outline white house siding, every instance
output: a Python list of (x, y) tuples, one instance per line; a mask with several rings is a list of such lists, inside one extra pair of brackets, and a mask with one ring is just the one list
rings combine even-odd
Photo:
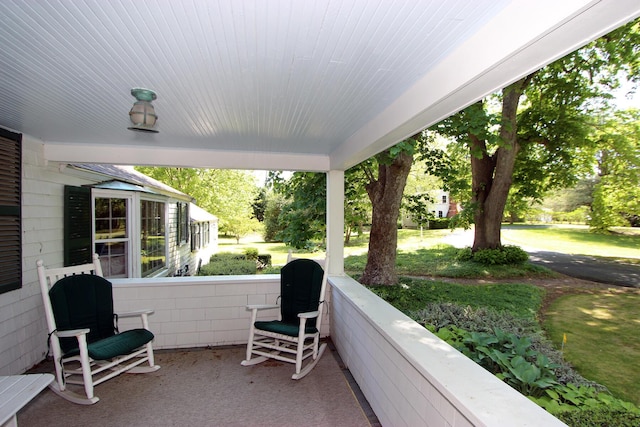
[[(428, 210), (433, 214), (436, 219), (440, 218), (439, 212), (443, 213), (442, 214), (441, 218), (448, 218), (449, 206), (449, 192), (442, 190), (438, 190), (436, 191), (430, 191), (429, 194), (435, 203), (429, 203)], [(413, 220), (409, 214), (403, 212), (402, 219), (402, 227), (417, 227), (417, 224)], [(442, 203), (442, 196), (446, 196), (447, 203)]]
[(42, 299), (37, 281), (36, 260), (42, 258), (46, 260), (48, 265), (62, 266), (63, 260), (63, 185), (80, 185), (90, 183), (77, 177), (61, 174), (58, 169), (58, 164), (44, 162), (42, 144), (37, 140), (23, 135), (22, 203), (23, 255), (22, 261), (23, 283), (22, 289), (0, 294), (0, 375), (21, 373), (43, 359), (47, 350), (46, 324), (43, 316)]

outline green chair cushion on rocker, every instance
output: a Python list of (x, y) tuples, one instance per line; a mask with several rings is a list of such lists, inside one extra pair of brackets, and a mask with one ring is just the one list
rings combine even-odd
[[(89, 356), (95, 360), (105, 360), (118, 356), (128, 354), (152, 340), (154, 336), (151, 332), (145, 329), (134, 329), (117, 334), (116, 318), (113, 309), (112, 285), (109, 281), (100, 276), (89, 274), (79, 274), (65, 277), (56, 282), (49, 292), (52, 307), (58, 331), (86, 328), (90, 330), (87, 335), (87, 339)], [(78, 343), (76, 337), (59, 339), (65, 358), (79, 354)]]
[[(258, 329), (290, 336), (298, 337), (299, 329), (299, 323), (293, 324), (280, 321), (258, 321), (253, 325)], [(305, 334), (313, 334), (319, 332), (315, 326), (311, 326), (305, 325)]]

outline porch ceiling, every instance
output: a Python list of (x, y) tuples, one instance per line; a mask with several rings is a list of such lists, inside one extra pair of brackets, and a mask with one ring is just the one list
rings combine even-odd
[[(0, 2), (0, 126), (43, 140), (48, 160), (121, 164), (147, 164), (220, 168), (314, 170), (346, 169), (460, 109), (474, 101), (640, 15), (638, 0), (473, 0), (438, 1), (338, 0), (301, 1), (291, 0), (194, 0), (178, 2), (167, 0), (34, 0)], [(132, 87), (145, 87), (157, 91), (158, 134), (143, 134), (127, 130)]]

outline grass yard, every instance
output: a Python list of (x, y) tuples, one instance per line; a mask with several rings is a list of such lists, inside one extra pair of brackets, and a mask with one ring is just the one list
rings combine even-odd
[(559, 251), (570, 254), (588, 255), (615, 258), (629, 262), (640, 263), (640, 228), (614, 228), (612, 234), (592, 234), (586, 226), (566, 226), (554, 225), (550, 226), (540, 225), (523, 225), (503, 227), (502, 234), (503, 243), (513, 244), (523, 248), (532, 247), (543, 250), (554, 251)]
[(568, 337), (563, 351), (565, 358), (575, 366), (583, 376), (607, 386), (614, 395), (640, 406), (640, 373), (638, 367), (640, 356), (640, 290), (612, 290), (602, 293), (564, 296), (556, 300), (547, 310), (544, 325), (550, 337), (560, 348), (564, 333)]

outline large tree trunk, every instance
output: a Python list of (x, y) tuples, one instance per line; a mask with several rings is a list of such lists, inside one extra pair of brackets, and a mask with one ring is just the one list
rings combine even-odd
[[(531, 75), (514, 83), (503, 90), (502, 117), (500, 132), (501, 145), (492, 155), (488, 155), (486, 143), (475, 135), (470, 135), (471, 166), (472, 172), (472, 202), (475, 206), (474, 220), (475, 226), (474, 243), (472, 248), (474, 252), (481, 249), (495, 249), (501, 247), (501, 225), (509, 191), (511, 186), (514, 167), (518, 150), (517, 131), (517, 110), (520, 97), (532, 76)], [(480, 153), (480, 157), (473, 154)]]
[(372, 203), (372, 221), (367, 262), (363, 275), (360, 280), (361, 283), (369, 285), (389, 285), (397, 283), (397, 277), (395, 269), (397, 242), (397, 224), (400, 206), (404, 189), (413, 160), (412, 155), (402, 152), (389, 164), (378, 163), (378, 179), (370, 182), (366, 187), (370, 199)]

